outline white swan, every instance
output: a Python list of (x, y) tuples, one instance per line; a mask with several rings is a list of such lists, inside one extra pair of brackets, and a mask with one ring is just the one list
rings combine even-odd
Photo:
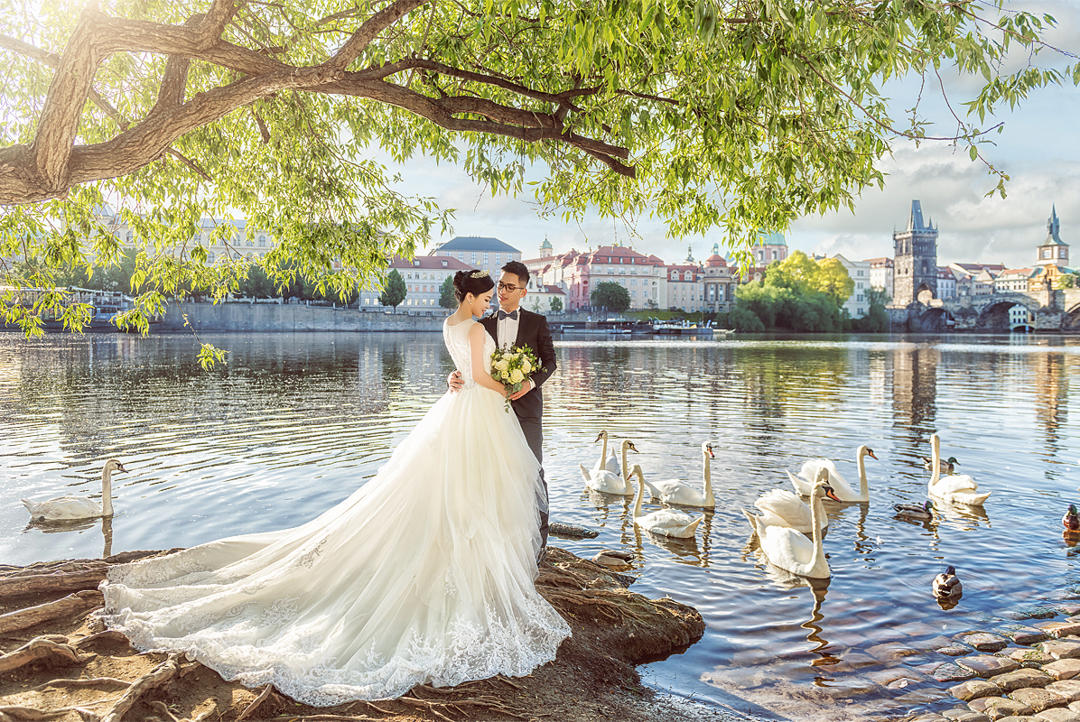
[(695, 507), (714, 508), (716, 504), (712, 486), (710, 460), (715, 457), (712, 446), (710, 442), (702, 442), (701, 447), (704, 461), (703, 472), (703, 490), (698, 490), (686, 482), (676, 479), (670, 479), (654, 482), (645, 481), (645, 485), (649, 490), (654, 500), (658, 500), (669, 504)]
[[(753, 504), (761, 513), (760, 517), (742, 509), (756, 534), (760, 537), (767, 526), (784, 526), (806, 534), (811, 532), (813, 516), (810, 506), (797, 495), (787, 490), (774, 489), (762, 494)], [(824, 484), (824, 496), (839, 502), (832, 489), (827, 483), (828, 473), (826, 469), (819, 469), (817, 480)], [(817, 516), (819, 527), (823, 529), (828, 528), (829, 520), (822, 504)]]
[(619, 462), (614, 451), (608, 457), (608, 434), (606, 430), (601, 430), (598, 435), (594, 443), (604, 440), (599, 459), (593, 465), (590, 473), (594, 474), (599, 471), (606, 470), (614, 474), (619, 475), (626, 474), (626, 470), (619, 468)]
[[(627, 496), (635, 493), (628, 476), (621, 476), (606, 469), (588, 471), (583, 464), (579, 464), (587, 488), (602, 493)], [(621, 445), (621, 452), (624, 470), (627, 466), (627, 460), (626, 456), (628, 451), (638, 452), (632, 441), (624, 440)]]
[(766, 526), (759, 535), (759, 545), (767, 560), (773, 565), (791, 573), (809, 578), (824, 579), (831, 577), (831, 572), (823, 550), (821, 525), (818, 516), (821, 506), (821, 497), (825, 494), (824, 483), (816, 483), (810, 496), (811, 502), (811, 514), (812, 540), (792, 528), (781, 526)]
[(111, 492), (111, 476), (114, 471), (127, 472), (121, 462), (115, 459), (108, 459), (102, 471), (102, 503), (86, 497), (60, 497), (42, 501), (21, 500), (29, 512), (33, 521), (61, 521), (113, 516), (113, 510)]
[(937, 433), (930, 436), (932, 451), (932, 474), (928, 486), (928, 492), (931, 497), (951, 503), (975, 506), (982, 505), (989, 496), (991, 492), (979, 493), (977, 483), (970, 475), (949, 475), (941, 478), (940, 465), (940, 441)]
[(641, 508), (645, 485), (640, 465), (634, 465), (630, 476), (637, 476), (638, 486), (634, 502), (633, 519), (635, 525), (649, 532), (664, 536), (678, 538), (691, 538), (695, 536), (696, 528), (705, 519), (704, 515), (695, 518), (684, 512), (670, 509), (663, 509), (642, 515)]
[(857, 450), (856, 460), (859, 477), (859, 490), (854, 489), (839, 473), (834, 462), (828, 459), (820, 458), (809, 460), (802, 465), (799, 475), (795, 475), (788, 471), (789, 478), (797, 493), (804, 496), (810, 494), (819, 469), (824, 468), (828, 470), (829, 476), (828, 482), (832, 487), (836, 496), (843, 502), (858, 502), (869, 501), (868, 483), (865, 468), (865, 456), (878, 459), (872, 449), (865, 445), (860, 445)]

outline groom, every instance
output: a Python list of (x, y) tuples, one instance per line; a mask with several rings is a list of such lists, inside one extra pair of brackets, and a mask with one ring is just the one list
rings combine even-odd
[[(556, 360), (552, 341), (545, 316), (520, 308), (530, 276), (527, 266), (517, 261), (511, 261), (502, 267), (502, 272), (498, 285), (499, 311), (484, 318), (480, 321), (501, 349), (523, 346), (531, 348), (540, 361), (542, 369), (524, 382), (521, 390), (509, 398), (527, 442), (538, 461), (542, 464), (543, 433), (542, 429), (543, 399), (540, 387), (556, 369)], [(541, 478), (544, 488), (543, 506), (540, 510), (540, 530), (542, 550), (546, 548), (549, 516), (546, 481), (541, 467)], [(450, 388), (454, 391), (462, 389), (462, 380), (456, 370), (449, 378)]]

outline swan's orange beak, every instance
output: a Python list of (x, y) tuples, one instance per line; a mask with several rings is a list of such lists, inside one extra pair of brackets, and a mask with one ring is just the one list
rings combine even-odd
[(128, 470), (121, 464), (118, 464), (116, 471), (127, 473)]
[(596, 438), (594, 441), (594, 443), (599, 442), (603, 437), (605, 435), (601, 432)]
[(825, 485), (823, 488), (826, 497), (834, 501), (839, 502), (843, 501), (835, 494), (833, 489), (831, 486)]
[(715, 454), (711, 445), (706, 447), (706, 450), (710, 458), (715, 458)]
[(873, 450), (868, 448), (867, 451), (867, 455), (876, 460), (879, 460)]

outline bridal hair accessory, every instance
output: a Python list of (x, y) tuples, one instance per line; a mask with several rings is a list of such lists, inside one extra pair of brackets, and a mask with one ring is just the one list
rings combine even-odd
[(489, 276), (489, 272), (485, 270), (479, 270), (471, 273), (470, 276), (472, 278), (477, 279)]

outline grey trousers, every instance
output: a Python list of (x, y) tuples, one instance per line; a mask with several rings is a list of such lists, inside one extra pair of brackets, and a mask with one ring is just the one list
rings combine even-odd
[[(518, 417), (521, 428), (529, 446), (538, 461), (542, 464), (543, 458), (543, 431), (542, 418)], [(542, 505), (539, 511), (540, 519), (540, 532), (542, 548), (546, 547), (548, 535), (549, 508), (548, 503), (548, 490), (542, 466), (541, 466), (540, 475), (543, 486), (543, 496)]]

